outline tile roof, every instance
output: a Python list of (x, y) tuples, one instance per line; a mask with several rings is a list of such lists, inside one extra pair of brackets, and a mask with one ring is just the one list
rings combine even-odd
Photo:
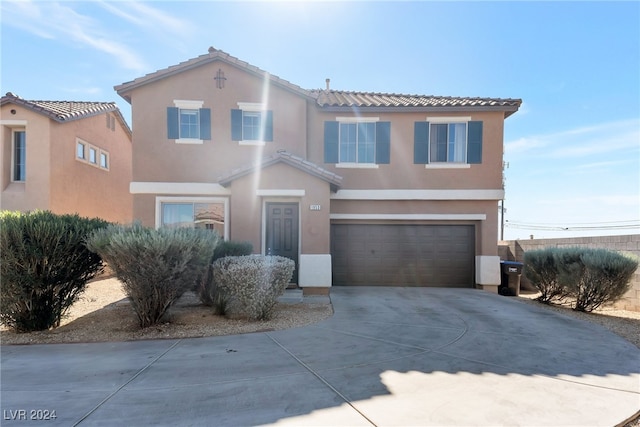
[(218, 178), (218, 183), (223, 186), (227, 186), (236, 179), (254, 172), (257, 170), (282, 162), (328, 182), (331, 186), (332, 191), (337, 191), (342, 182), (342, 177), (319, 166), (302, 158), (280, 149), (279, 151), (270, 156), (264, 158), (256, 163), (249, 164), (233, 170), (227, 174)]
[(130, 136), (131, 130), (125, 120), (115, 102), (96, 102), (74, 101), (54, 101), (32, 100), (25, 100), (10, 92), (9, 92), (0, 99), (0, 105), (4, 105), (10, 103), (23, 106), (31, 110), (42, 114), (60, 123), (81, 119), (108, 112), (113, 112), (121, 123)]
[(523, 100), (518, 99), (485, 98), (473, 97), (452, 97), (425, 95), (412, 95), (400, 94), (344, 91), (328, 90), (315, 90), (311, 92), (315, 96), (319, 106), (326, 109), (337, 108), (385, 108), (441, 109), (445, 110), (458, 109), (464, 110), (477, 109), (503, 110), (507, 112), (507, 116), (518, 110)]
[(272, 82), (291, 91), (316, 102), (319, 107), (328, 111), (338, 111), (357, 108), (363, 111), (369, 110), (382, 111), (493, 111), (504, 111), (505, 118), (517, 111), (522, 103), (520, 99), (483, 98), (477, 97), (454, 97), (363, 92), (327, 90), (311, 90), (305, 89), (237, 58), (221, 50), (210, 47), (207, 53), (161, 70), (146, 75), (114, 87), (118, 94), (131, 103), (130, 91), (146, 84), (216, 61), (221, 61), (237, 67), (262, 78), (268, 77)]
[(230, 55), (224, 51), (210, 47), (207, 53), (180, 63), (176, 65), (150, 73), (141, 77), (114, 87), (115, 90), (126, 100), (130, 102), (127, 92), (138, 87), (164, 78), (172, 75), (216, 61), (221, 61), (233, 65), (262, 78), (267, 77), (274, 83), (301, 95), (305, 97), (312, 98), (310, 91), (304, 89), (290, 82)]

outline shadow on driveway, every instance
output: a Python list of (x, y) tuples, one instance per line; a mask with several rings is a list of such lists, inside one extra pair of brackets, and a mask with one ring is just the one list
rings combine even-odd
[[(471, 289), (350, 287), (336, 287), (330, 292), (336, 315), (315, 325), (281, 331), (221, 337), (159, 341), (2, 347), (1, 381), (3, 425), (29, 425), (30, 410), (56, 410), (56, 419), (48, 425), (292, 425), (616, 425), (640, 410), (640, 349), (601, 327), (509, 298)], [(27, 421), (10, 419), (20, 410), (26, 410)]]

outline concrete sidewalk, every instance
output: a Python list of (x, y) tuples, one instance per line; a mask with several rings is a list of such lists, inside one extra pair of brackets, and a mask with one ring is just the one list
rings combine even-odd
[[(330, 293), (336, 315), (316, 325), (282, 331), (210, 338), (114, 343), (17, 346), (1, 346), (1, 395), (2, 425), (105, 425), (166, 426), (327, 425), (536, 426), (614, 426), (640, 410), (640, 349), (598, 326), (509, 298), (471, 289), (334, 287)], [(57, 418), (47, 422), (31, 419), (44, 417), (53, 410)]]

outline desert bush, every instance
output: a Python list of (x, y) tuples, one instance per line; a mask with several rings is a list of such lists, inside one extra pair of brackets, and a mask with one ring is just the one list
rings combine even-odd
[(524, 267), (523, 271), (524, 275), (538, 290), (541, 294), (536, 300), (542, 303), (549, 304), (552, 302), (564, 299), (567, 295), (567, 290), (558, 281), (558, 272), (555, 260), (557, 248), (547, 248), (545, 249), (533, 250), (525, 253), (524, 258)]
[(68, 309), (79, 297), (84, 290), (87, 282), (101, 272), (103, 266), (101, 257), (87, 249), (84, 243), (86, 237), (95, 230), (108, 226), (105, 220), (84, 218), (77, 215), (57, 215), (47, 211), (36, 211), (25, 213), (4, 211), (0, 213), (0, 322), (20, 332), (37, 331), (59, 326), (62, 318)]
[(266, 320), (272, 317), (275, 306), (277, 302), (277, 298), (283, 294), (292, 276), (295, 266), (294, 260), (279, 256), (242, 256), (238, 257), (225, 257), (216, 261), (213, 266), (214, 281), (218, 284), (220, 290), (231, 305), (233, 310), (232, 314), (245, 316), (252, 320)]
[(176, 300), (186, 291), (192, 288), (198, 279), (203, 276), (218, 242), (218, 234), (209, 230), (185, 228), (162, 228), (157, 230), (143, 227), (137, 223), (131, 226), (112, 226), (104, 230), (100, 230), (92, 234), (88, 242), (88, 247), (102, 256), (120, 280), (138, 318), (140, 326), (144, 328), (158, 323)]
[(571, 296), (575, 299), (574, 310), (578, 311), (591, 312), (603, 304), (617, 301), (629, 290), (631, 277), (638, 267), (638, 260), (629, 255), (625, 255), (612, 251), (604, 249), (574, 248), (560, 250), (556, 256), (556, 263), (558, 267), (558, 280)]
[(218, 314), (225, 315), (227, 302), (223, 295), (216, 284), (213, 277), (213, 263), (218, 259), (229, 256), (241, 256), (250, 255), (254, 249), (250, 242), (220, 241), (216, 247), (213, 256), (203, 277), (198, 282), (194, 290), (198, 296), (200, 300), (204, 305), (214, 307), (214, 311)]

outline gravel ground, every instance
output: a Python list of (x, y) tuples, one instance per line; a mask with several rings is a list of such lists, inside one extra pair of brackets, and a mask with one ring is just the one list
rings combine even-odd
[(303, 303), (288, 304), (278, 303), (274, 317), (270, 320), (250, 322), (245, 320), (233, 320), (213, 314), (212, 309), (201, 304), (196, 295), (191, 292), (184, 294), (172, 307), (164, 323), (140, 330), (137, 318), (127, 299), (118, 280), (113, 278), (90, 283), (81, 297), (71, 308), (59, 327), (52, 330), (17, 334), (3, 326), (0, 327), (0, 344), (23, 344), (126, 341), (145, 339), (160, 339), (215, 336), (284, 329), (312, 324), (328, 318), (334, 313), (331, 304)]

